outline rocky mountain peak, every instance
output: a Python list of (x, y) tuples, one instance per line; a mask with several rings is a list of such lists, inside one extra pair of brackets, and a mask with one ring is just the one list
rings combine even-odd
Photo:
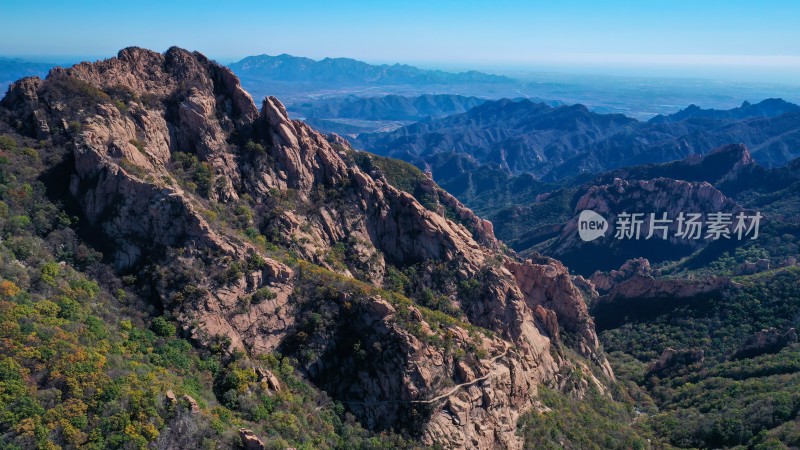
[[(567, 263), (571, 269), (588, 275), (596, 269), (610, 270), (618, 267), (627, 260), (646, 254), (654, 262), (659, 262), (663, 259), (688, 254), (708, 243), (703, 239), (686, 239), (676, 236), (679, 214), (700, 214), (704, 217), (711, 213), (737, 214), (743, 208), (707, 182), (691, 182), (666, 178), (642, 179), (627, 179), (615, 178), (606, 184), (589, 185), (576, 203), (573, 216), (566, 224), (551, 248), (552, 253)], [(579, 214), (587, 209), (604, 217), (610, 225), (603, 237), (587, 242), (580, 239), (578, 231)], [(622, 213), (642, 214), (643, 223), (639, 235), (626, 239), (616, 239), (613, 227)], [(663, 232), (650, 239), (647, 238), (652, 213), (660, 219), (664, 213), (669, 220), (666, 240)], [(587, 264), (588, 258), (593, 258), (594, 269)]]
[[(27, 79), (16, 83), (0, 105), (0, 115), (21, 132), (51, 141), (63, 154), (48, 188), (76, 206), (116, 269), (146, 278), (156, 300), (177, 319), (186, 334), (204, 347), (223, 340), (227, 351), (239, 350), (254, 356), (280, 350), (301, 357), (301, 369), (313, 382), (346, 405), (370, 428), (397, 427), (416, 405), (446, 403), (449, 415), (426, 410), (419, 430), (424, 442), (454, 448), (521, 447), (515, 419), (533, 407), (539, 383), (563, 384), (558, 371), (593, 363), (612, 378), (579, 290), (575, 288), (565, 267), (554, 260), (520, 261), (500, 251), (489, 226), (451, 197), (441, 196), (455, 214), (453, 221), (442, 209), (429, 208), (378, 173), (365, 173), (353, 160), (353, 150), (288, 117), (285, 107), (274, 96), (265, 98), (260, 112), (231, 71), (198, 54), (173, 47), (163, 54), (130, 47), (112, 59), (53, 70), (45, 80)], [(340, 349), (354, 340), (394, 350), (367, 354), (361, 363)], [(391, 270), (416, 274), (412, 286), (384, 292)], [(306, 329), (309, 310), (324, 316), (332, 325), (323, 333)], [(461, 362), (436, 342), (445, 335), (448, 348), (485, 349)], [(573, 344), (585, 360), (570, 359), (560, 349), (563, 332), (574, 334)], [(441, 305), (421, 305), (421, 292), (434, 292)], [(360, 374), (368, 368), (376, 377), (365, 378)], [(446, 379), (460, 386), (448, 392)], [(592, 375), (591, 379), (602, 391), (603, 383)]]
[(228, 69), (209, 60), (202, 54), (172, 47), (164, 54), (136, 47), (130, 47), (120, 51), (116, 57), (92, 63), (84, 62), (68, 68), (53, 68), (47, 78), (65, 76), (72, 77), (96, 86), (106, 88), (123, 87), (138, 93), (143, 93), (163, 99), (178, 94), (185, 94), (191, 91), (212, 95), (216, 94), (230, 99), (229, 112), (234, 117), (252, 121), (257, 116), (258, 112), (250, 96), (242, 89), (236, 76)]

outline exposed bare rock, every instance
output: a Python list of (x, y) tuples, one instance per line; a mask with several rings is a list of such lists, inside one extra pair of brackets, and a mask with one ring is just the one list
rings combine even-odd
[(456, 374), (461, 381), (466, 382), (470, 382), (474, 381), (476, 377), (472, 369), (463, 361), (458, 361), (455, 366)]
[(621, 282), (625, 281), (635, 276), (647, 277), (656, 275), (650, 265), (650, 262), (645, 258), (636, 258), (627, 261), (617, 270), (606, 273), (598, 271), (591, 276), (590, 281), (597, 290), (602, 293), (610, 291), (614, 287)]
[(177, 403), (177, 398), (173, 391), (172, 390), (168, 390), (165, 394), (165, 400), (167, 405), (170, 406), (175, 406)]
[(746, 261), (741, 264), (738, 270), (738, 273), (744, 275), (753, 274), (765, 271), (770, 270), (771, 264), (770, 260), (766, 259), (759, 259), (754, 262), (750, 261)]
[(754, 274), (758, 272), (758, 268), (757, 264), (753, 262), (745, 261), (739, 266), (738, 273), (744, 275)]
[(728, 277), (685, 278), (665, 277), (654, 278), (650, 276), (636, 274), (617, 284), (606, 294), (592, 300), (591, 309), (598, 330), (604, 330), (620, 326), (630, 319), (651, 317), (688, 303), (707, 301), (708, 297), (722, 298), (740, 287)]
[[(624, 180), (616, 177), (611, 184), (591, 186), (576, 204), (574, 217), (568, 221), (558, 237), (549, 248), (549, 253), (562, 260), (572, 269), (582, 273), (591, 273), (597, 270), (608, 270), (618, 267), (626, 260), (644, 255), (654, 262), (689, 254), (710, 242), (704, 226), (699, 239), (677, 236), (679, 223), (677, 219), (681, 213), (690, 214), (728, 213), (734, 216), (744, 209), (707, 182), (689, 182), (664, 178), (645, 180)], [(581, 212), (587, 210), (594, 211), (608, 222), (607, 230), (603, 236), (585, 243), (580, 237), (578, 230), (578, 219)], [(642, 222), (638, 234), (617, 238), (615, 226), (621, 213), (640, 214)], [(651, 214), (662, 220), (664, 212), (669, 221), (666, 233), (655, 226), (650, 236)], [(727, 227), (732, 237), (734, 223)]]
[(599, 295), (594, 284), (589, 280), (580, 275), (572, 276), (572, 281), (575, 286), (584, 293), (584, 298), (594, 298)]
[(184, 402), (188, 405), (188, 409), (191, 414), (196, 414), (200, 412), (200, 408), (196, 400), (192, 397), (188, 395), (183, 395), (182, 398)]
[[(298, 334), (300, 280), (309, 267), (325, 267), (343, 277), (338, 286), (355, 286), (330, 295), (316, 308), (341, 326), (317, 342), (320, 354), (300, 368), (319, 386), (348, 407), (367, 427), (378, 429), (403, 426), (416, 410), (422, 442), (456, 449), (522, 448), (521, 437), (516, 434), (517, 419), (534, 406), (538, 385), (546, 382), (563, 387), (560, 371), (585, 362), (569, 360), (559, 348), (564, 332), (576, 336), (576, 350), (612, 378), (613, 373), (601, 351), (582, 296), (564, 265), (548, 258), (521, 262), (501, 253), (490, 225), (445, 193), (439, 196), (458, 217), (458, 223), (424, 207), (413, 196), (390, 185), (379, 173), (367, 174), (341, 154), (336, 138), (327, 138), (301, 122), (290, 120), (283, 105), (273, 97), (264, 99), (260, 112), (230, 71), (199, 54), (173, 48), (162, 54), (133, 47), (106, 61), (53, 70), (46, 81), (27, 79), (14, 85), (1, 104), (19, 128), (34, 133), (49, 133), (72, 154), (63, 164), (68, 185), (52, 186), (78, 203), (86, 222), (106, 242), (116, 269), (150, 276), (155, 295), (196, 343), (256, 355), (289, 348)], [(421, 308), (394, 302), (372, 290), (382, 284), (387, 265), (430, 267), (442, 263), (460, 280), (481, 279), (468, 296), (454, 288), (445, 293), (452, 304), (464, 312), (464, 321), (443, 328), (429, 320)], [(296, 258), (281, 258), (252, 243), (209, 213), (213, 205), (236, 205), (242, 202), (259, 209), (279, 246), (292, 249)], [(207, 195), (199, 195), (180, 181), (171, 166), (175, 152), (189, 153), (210, 166), (214, 181)], [(444, 335), (452, 349), (481, 349), (485, 357), (471, 355), (460, 361), (435, 341)], [(274, 392), (282, 389), (276, 377), (265, 370), (260, 376)], [(69, 95), (90, 95), (85, 108), (77, 108), (65, 98)], [(345, 245), (344, 261), (331, 261), (330, 254)], [(266, 288), (270, 294), (257, 303), (250, 300)], [(199, 411), (196, 400), (183, 396), (193, 412)], [(79, 130), (65, 130), (63, 123), (80, 122)], [(352, 346), (353, 354), (335, 351), (342, 345)], [(475, 325), (493, 333), (474, 332)]]
[[(530, 409), (536, 390), (537, 379), (543, 375), (540, 371), (538, 377), (530, 379), (531, 371), (535, 368), (523, 363), (514, 362), (517, 358), (509, 358), (499, 362), (486, 374), (475, 379), (479, 382), (473, 381), (459, 389), (446, 399), (433, 413), (426, 431), (426, 442), (439, 444), (447, 448), (498, 448), (521, 449), (523, 445), (516, 434), (516, 423), (522, 410), (522, 405)], [(504, 414), (497, 414), (495, 410), (503, 410)]]
[(749, 358), (768, 353), (776, 353), (785, 347), (798, 341), (797, 331), (792, 327), (782, 333), (775, 328), (768, 328), (760, 331), (748, 338), (747, 341), (738, 348), (733, 356), (735, 358)]
[(733, 155), (734, 157), (728, 173), (720, 180), (716, 182), (719, 183), (726, 181), (732, 181), (737, 179), (743, 171), (743, 169), (756, 164), (748, 148), (743, 144), (734, 144), (732, 145), (720, 147), (710, 152), (705, 156), (704, 161), (709, 161), (716, 157)]
[(15, 120), (12, 123), (18, 127), (21, 131), (26, 132), (35, 136), (39, 139), (48, 139), (50, 136), (50, 126), (47, 121), (46, 113), (41, 107), (39, 100), (39, 91), (42, 87), (43, 81), (37, 77), (26, 77), (12, 84), (3, 99), (3, 103), (9, 108), (14, 110), (16, 114)]
[(372, 312), (382, 319), (396, 312), (394, 307), (389, 303), (380, 299), (376, 299), (370, 303), (370, 307), (372, 310)]
[[(668, 212), (670, 217), (677, 217), (680, 212), (732, 212), (740, 210), (734, 201), (729, 199), (707, 182), (688, 182), (663, 178), (648, 180), (625, 180), (617, 178), (612, 184), (592, 187), (585, 195), (578, 200), (575, 211), (592, 210), (608, 218), (622, 211), (618, 208), (623, 205), (627, 206), (629, 211), (654, 212)], [(572, 221), (562, 234), (565, 235), (574, 230), (577, 221)]]
[(648, 368), (648, 375), (657, 375), (661, 376), (669, 373), (673, 373), (687, 368), (687, 367), (704, 362), (704, 350), (696, 349), (677, 350), (670, 348), (666, 348), (662, 353), (658, 360), (651, 364)]
[(269, 388), (270, 389), (275, 392), (280, 392), (282, 388), (280, 382), (274, 374), (270, 371), (259, 366), (256, 370), (257, 374), (259, 377), (259, 381), (266, 383)]
[(607, 376), (613, 378), (613, 373), (608, 363), (598, 350), (599, 342), (594, 330), (594, 323), (583, 300), (582, 295), (572, 282), (568, 270), (558, 261), (548, 258), (543, 258), (535, 263), (531, 260), (527, 260), (523, 263), (509, 262), (506, 266), (514, 276), (529, 308), (534, 309), (538, 306), (554, 311), (558, 318), (559, 325), (578, 336), (578, 349), (579, 353), (593, 360), (602, 367)]
[(256, 436), (254, 432), (248, 429), (241, 428), (239, 430), (239, 434), (244, 450), (264, 450), (265, 448), (264, 443)]
[(543, 326), (548, 336), (555, 340), (558, 340), (559, 333), (557, 317), (556, 313), (552, 310), (547, 309), (537, 304), (534, 312), (536, 317)]
[(669, 298), (673, 299), (682, 298), (689, 298), (708, 293), (720, 291), (726, 288), (737, 286), (728, 277), (711, 277), (699, 279), (669, 278), (657, 278), (637, 274), (613, 287), (607, 295), (601, 298), (601, 302), (611, 302), (624, 299), (648, 299)]
[(460, 222), (468, 224), (474, 239), (485, 246), (495, 249), (499, 249), (499, 244), (494, 235), (493, 226), (490, 221), (477, 217), (472, 211), (453, 196), (440, 188), (430, 176), (421, 186), (425, 192), (432, 194), (435, 193), (442, 203), (439, 214), (445, 215), (444, 207), (448, 207), (455, 212), (455, 216)]
[(350, 144), (346, 139), (339, 135), (335, 133), (331, 133), (327, 135), (327, 137), (328, 141), (333, 145), (349, 148)]

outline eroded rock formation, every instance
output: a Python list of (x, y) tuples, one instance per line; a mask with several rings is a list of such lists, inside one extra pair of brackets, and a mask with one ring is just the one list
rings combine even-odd
[(775, 328), (769, 328), (761, 330), (748, 338), (737, 350), (733, 356), (735, 358), (749, 358), (768, 353), (777, 353), (785, 347), (798, 341), (797, 331), (792, 327), (783, 332)]
[[(19, 129), (69, 150), (50, 189), (75, 202), (118, 270), (149, 276), (156, 297), (200, 346), (216, 344), (253, 354), (290, 350), (301, 340), (298, 317), (303, 311), (305, 286), (323, 273), (338, 273), (314, 307), (341, 330), (318, 342), (318, 355), (303, 362), (306, 374), (355, 413), (366, 426), (377, 428), (403, 426), (410, 410), (423, 411), (418, 430), (422, 441), (452, 448), (521, 448), (515, 421), (533, 407), (539, 383), (563, 386), (562, 370), (575, 365), (598, 364), (609, 379), (613, 375), (602, 353), (582, 296), (563, 265), (552, 259), (520, 262), (500, 251), (490, 226), (450, 197), (461, 223), (423, 206), (413, 196), (390, 185), (382, 175), (365, 173), (348, 159), (349, 148), (336, 144), (301, 122), (289, 120), (284, 106), (274, 97), (265, 98), (259, 111), (230, 71), (199, 54), (172, 47), (165, 54), (129, 47), (110, 60), (53, 70), (45, 81), (28, 78), (14, 84), (2, 103), (7, 119)], [(445, 325), (426, 310), (380, 291), (388, 266), (402, 268), (433, 261), (445, 264), (458, 280), (482, 280), (468, 295), (455, 289), (442, 292), (461, 313)], [(264, 221), (251, 227), (272, 231), (273, 246), (265, 245), (230, 226), (225, 205), (247, 205)], [(198, 159), (194, 181), (182, 178), (175, 168), (178, 151)], [(578, 351), (586, 360), (570, 360), (560, 350), (562, 333), (573, 333)], [(335, 261), (329, 256), (346, 243), (345, 261)], [(280, 386), (265, 373), (264, 379), (276, 392)], [(468, 356), (458, 359), (452, 349), (461, 349)], [(364, 354), (349, 348), (370, 348)], [(203, 193), (195, 185), (206, 182)]]

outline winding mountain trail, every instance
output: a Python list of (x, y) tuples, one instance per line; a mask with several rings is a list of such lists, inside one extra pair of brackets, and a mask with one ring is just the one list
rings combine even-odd
[[(440, 400), (450, 397), (463, 387), (469, 386), (488, 379), (494, 374), (494, 370), (490, 370), (487, 374), (468, 382), (458, 384), (452, 387), (449, 391), (432, 398), (424, 400), (389, 400), (373, 401), (369, 402), (365, 401), (341, 401), (342, 404), (352, 405), (375, 406), (386, 404), (411, 403), (412, 404), (432, 404)], [(501, 358), (506, 356), (511, 349), (506, 349), (503, 353), (492, 358), (491, 363), (493, 364)]]

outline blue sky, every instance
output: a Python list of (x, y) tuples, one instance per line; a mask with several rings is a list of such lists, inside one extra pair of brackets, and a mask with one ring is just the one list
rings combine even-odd
[(162, 51), (172, 45), (200, 51), (225, 63), (248, 55), (287, 53), (311, 57), (346, 56), (373, 62), (406, 62), (425, 66), (521, 68), (693, 76), (738, 73), (742, 78), (791, 79), (800, 75), (800, 1), (680, 0), (529, 1), (409, 0), (400, 2), (339, 0), (335, 1), (159, 1), (115, 2), (106, 0), (77, 2), (49, 1), (4, 2), (0, 10), (0, 55), (51, 59), (66, 57), (106, 57), (127, 46), (135, 45)]

